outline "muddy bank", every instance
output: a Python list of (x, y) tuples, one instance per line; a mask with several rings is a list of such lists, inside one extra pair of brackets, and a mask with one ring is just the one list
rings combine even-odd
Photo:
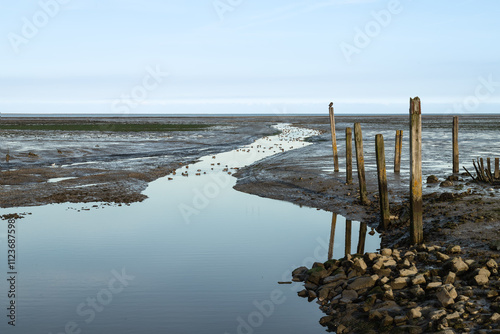
[[(2, 144), (0, 148), (0, 207), (32, 206), (53, 203), (72, 202), (76, 203), (95, 202), (129, 203), (144, 200), (143, 191), (149, 182), (170, 173), (183, 164), (191, 163), (202, 156), (227, 151), (252, 142), (256, 139), (277, 132), (269, 127), (277, 122), (274, 117), (251, 118), (233, 118), (217, 117), (215, 118), (65, 118), (10, 118), (1, 120), (2, 125), (45, 125), (49, 123), (57, 125), (98, 125), (101, 131), (62, 131), (4, 130), (0, 131), (0, 140)], [(117, 132), (112, 130), (118, 125), (129, 123), (190, 125), (210, 125), (206, 128), (193, 131), (137, 132)]]

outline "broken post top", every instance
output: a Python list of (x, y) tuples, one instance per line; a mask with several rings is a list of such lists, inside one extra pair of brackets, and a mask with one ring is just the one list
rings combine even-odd
[(419, 96), (414, 98), (410, 98), (410, 114), (421, 114), (421, 104)]
[(333, 107), (333, 102), (330, 102), (329, 107)]

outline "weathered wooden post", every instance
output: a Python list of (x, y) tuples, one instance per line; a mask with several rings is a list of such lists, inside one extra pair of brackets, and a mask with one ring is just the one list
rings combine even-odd
[(359, 236), (357, 250), (357, 254), (359, 254), (363, 255), (364, 253), (366, 237), (367, 229), (367, 223), (361, 223), (359, 232)]
[(389, 203), (387, 181), (386, 173), (385, 156), (384, 142), (382, 134), (377, 134), (375, 138), (376, 159), (377, 163), (377, 169), (379, 192), (379, 198), (381, 217), (381, 224), (386, 231), (390, 223), (390, 218)]
[(422, 213), (423, 209), (422, 196), (422, 158), (421, 149), (422, 145), (421, 136), (421, 103), (419, 98), (415, 97), (414, 99), (410, 98), (410, 212), (410, 236), (412, 244), (418, 244), (423, 242), (423, 228)]
[(337, 148), (336, 135), (335, 124), (334, 113), (333, 102), (331, 102), (329, 106), (329, 112), (331, 129), (332, 143), (333, 154), (334, 162), (334, 170), (335, 172), (339, 172), (339, 166)]
[(329, 246), (328, 255), (328, 260), (331, 260), (333, 257), (333, 252), (335, 235), (337, 216), (337, 214), (333, 213), (332, 214), (332, 218), (331, 229)]
[(394, 166), (394, 172), (399, 174), (400, 170), (401, 156), (402, 146), (403, 130), (396, 130), (395, 147)]
[(359, 183), (360, 193), (360, 200), (363, 205), (365, 205), (369, 203), (367, 196), (366, 184), (364, 164), (363, 146), (362, 133), (360, 123), (355, 123), (354, 128), (355, 146), (356, 154), (357, 170)]
[(489, 172), (490, 174), (491, 172), (491, 162), (489, 156), (487, 159), (487, 168)]
[(351, 254), (351, 248), (352, 222), (351, 220), (346, 220), (345, 233), (345, 256), (348, 256), (346, 255)]
[(458, 116), (454, 116), (453, 119), (453, 130), (452, 134), (453, 150), (453, 173), (459, 173), (459, 158), (458, 137), (458, 127), (459, 129), (458, 120)]
[(346, 128), (346, 183), (348, 184), (352, 184), (352, 130), (350, 127)]
[(494, 176), (496, 179), (500, 178), (500, 158), (495, 158), (495, 169)]

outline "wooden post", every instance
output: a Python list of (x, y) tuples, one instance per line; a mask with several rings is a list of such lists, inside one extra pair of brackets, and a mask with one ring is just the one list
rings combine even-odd
[(352, 225), (352, 221), (350, 220), (346, 220), (345, 233), (345, 256), (348, 256), (346, 255), (351, 254), (351, 239)]
[(331, 102), (329, 106), (329, 112), (331, 129), (332, 143), (333, 154), (334, 162), (334, 172), (339, 172), (339, 166), (337, 148), (336, 135), (335, 124), (334, 113), (333, 102)]
[(377, 169), (379, 192), (379, 196), (381, 219), (381, 225), (386, 231), (390, 223), (390, 218), (389, 203), (387, 181), (386, 172), (385, 157), (384, 142), (382, 134), (377, 134), (375, 138)]
[(490, 174), (491, 172), (491, 162), (489, 156), (487, 159), (487, 169), (489, 172)]
[(358, 245), (357, 250), (357, 254), (359, 254), (363, 255), (364, 254), (365, 244), (367, 229), (367, 223), (361, 223), (359, 233)]
[(331, 227), (330, 240), (328, 254), (328, 260), (331, 260), (333, 257), (333, 252), (335, 235), (337, 216), (337, 214), (333, 213), (332, 214), (332, 220)]
[(459, 173), (459, 158), (458, 137), (458, 127), (459, 129), (458, 120), (458, 116), (454, 116), (453, 119), (453, 131), (452, 135), (453, 147), (453, 173)]
[(423, 228), (422, 213), (423, 209), (422, 196), (422, 158), (421, 149), (422, 145), (421, 136), (421, 103), (419, 98), (415, 97), (414, 99), (410, 98), (410, 236), (412, 244), (419, 244), (423, 242)]
[(362, 133), (360, 123), (355, 123), (354, 128), (355, 146), (356, 154), (357, 170), (359, 183), (360, 193), (360, 200), (363, 205), (367, 205), (369, 202), (367, 196), (366, 184), (364, 164), (363, 145), (362, 137)]
[(346, 183), (348, 184), (352, 184), (352, 130), (350, 127), (346, 128)]
[(395, 148), (394, 165), (394, 172), (399, 174), (400, 170), (401, 156), (402, 146), (403, 130), (396, 130)]
[(500, 178), (500, 160), (499, 158), (495, 158), (495, 171), (494, 176), (496, 179)]

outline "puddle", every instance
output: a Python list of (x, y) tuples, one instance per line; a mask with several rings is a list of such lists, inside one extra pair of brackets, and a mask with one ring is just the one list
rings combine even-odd
[[(291, 280), (291, 271), (300, 266), (311, 267), (314, 262), (343, 257), (345, 252), (374, 251), (380, 246), (379, 236), (367, 233), (367, 225), (348, 221), (332, 213), (238, 192), (233, 189), (236, 179), (229, 174), (248, 164), (281, 151), (306, 146), (300, 139), (312, 135), (313, 131), (280, 125), (283, 135), (264, 138), (236, 150), (202, 158), (198, 163), (180, 167), (176, 173), (152, 182), (144, 193), (150, 197), (142, 203), (97, 210), (99, 203), (87, 203), (88, 211), (67, 210), (67, 204), (5, 210), (11, 212), (29, 211), (34, 214), (17, 221), (18, 255), (18, 317), (16, 326), (20, 332), (60, 333), (68, 323), (74, 322), (83, 333), (324, 333), (324, 328), (317, 324), (322, 312), (297, 296), (296, 292), (302, 289), (302, 284), (280, 285), (276, 282)], [(6, 237), (2, 233), (1, 252), (7, 254)], [(0, 291), (7, 291), (7, 281), (0, 280)], [(6, 330), (8, 326), (5, 321), (0, 324), (0, 332)]]

